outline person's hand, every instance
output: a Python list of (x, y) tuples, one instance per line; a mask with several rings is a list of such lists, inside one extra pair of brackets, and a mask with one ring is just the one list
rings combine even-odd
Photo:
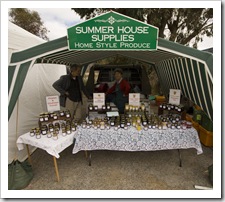
[(69, 94), (68, 91), (67, 93), (66, 91), (65, 94), (68, 98)]

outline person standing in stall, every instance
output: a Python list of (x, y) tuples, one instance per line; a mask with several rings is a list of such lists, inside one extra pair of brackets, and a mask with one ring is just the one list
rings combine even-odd
[(52, 86), (60, 93), (60, 106), (64, 107), (70, 111), (71, 117), (73, 119), (75, 119), (80, 122), (82, 119), (83, 115), (82, 111), (83, 107), (82, 93), (83, 94), (89, 99), (91, 99), (90, 93), (87, 91), (84, 85), (81, 75), (80, 76), (81, 70), (81, 65), (75, 64), (74, 64), (70, 66), (70, 74), (65, 75), (61, 76), (58, 80), (54, 82)]
[(128, 98), (131, 86), (130, 88), (130, 83), (123, 78), (123, 73), (122, 69), (118, 68), (114, 70), (114, 75), (115, 81), (114, 85), (110, 88), (108, 90), (106, 93), (106, 102), (113, 102), (117, 107), (120, 114), (124, 114), (125, 104), (128, 103)]

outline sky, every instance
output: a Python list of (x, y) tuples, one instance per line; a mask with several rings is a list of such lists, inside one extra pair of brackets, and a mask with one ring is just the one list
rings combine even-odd
[(67, 34), (67, 28), (68, 28), (83, 21), (75, 12), (70, 9), (72, 8), (28, 8), (29, 10), (38, 12), (41, 18), (44, 23), (44, 26), (50, 31), (47, 35), (51, 41), (52, 40), (68, 35)]
[[(84, 21), (84, 19), (80, 19), (80, 16), (75, 13), (75, 12), (70, 9), (72, 8), (28, 8), (29, 10), (36, 11), (38, 12), (41, 18), (44, 23), (44, 25), (50, 32), (46, 35), (48, 36), (50, 40), (56, 39), (67, 35), (67, 28), (68, 28), (77, 24), (83, 21)], [(211, 37), (204, 37), (203, 42), (202, 42), (198, 44), (198, 49), (202, 50), (213, 47), (213, 38)]]

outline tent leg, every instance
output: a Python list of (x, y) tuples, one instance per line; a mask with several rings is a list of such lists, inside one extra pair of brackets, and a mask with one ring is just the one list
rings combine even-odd
[(28, 160), (30, 164), (31, 166), (32, 164), (31, 158), (30, 154), (29, 147), (26, 143), (26, 147), (28, 155)]
[(88, 158), (89, 166), (91, 166), (91, 151)]
[(179, 166), (182, 167), (182, 162), (180, 150), (178, 148), (179, 160)]
[(87, 160), (88, 157), (88, 153), (85, 149), (85, 156)]

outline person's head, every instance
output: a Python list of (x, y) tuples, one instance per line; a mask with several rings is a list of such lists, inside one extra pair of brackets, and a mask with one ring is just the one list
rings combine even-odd
[(116, 81), (118, 81), (122, 78), (123, 74), (123, 73), (122, 69), (118, 68), (117, 67), (114, 71), (114, 77)]
[(71, 74), (73, 77), (80, 76), (81, 70), (81, 66), (82, 65), (74, 64), (70, 66), (70, 70)]

